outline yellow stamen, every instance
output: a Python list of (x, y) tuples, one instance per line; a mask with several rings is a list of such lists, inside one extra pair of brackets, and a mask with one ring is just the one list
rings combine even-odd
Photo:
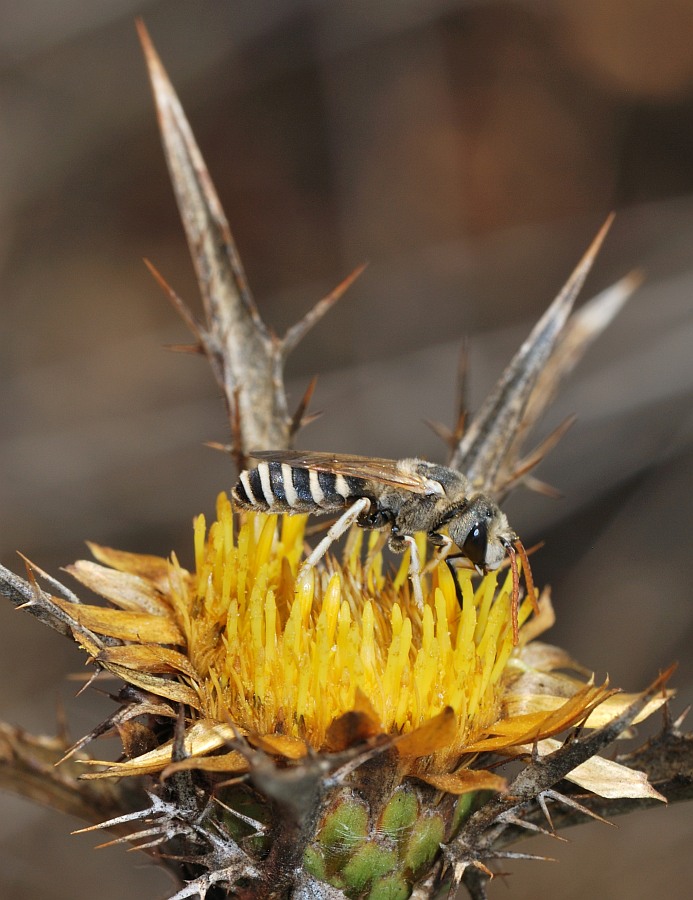
[[(509, 619), (509, 579), (498, 594), (495, 574), (485, 577), (475, 592), (470, 570), (457, 572), (464, 608), (459, 608), (453, 577), (445, 565), (436, 567), (422, 612), (410, 596), (407, 553), (393, 579), (383, 576), (378, 534), (369, 534), (366, 558), (363, 562), (363, 533), (357, 530), (348, 540), (344, 570), (337, 567), (330, 578), (312, 569), (295, 579), (301, 562), (305, 516), (283, 517), (278, 528), (277, 516), (248, 514), (235, 537), (230, 503), (222, 494), (218, 502), (218, 520), (207, 533), (203, 516), (195, 521), (196, 584), (178, 618), (188, 639), (188, 654), (210, 681), (210, 688), (202, 693), (212, 706), (203, 713), (260, 735), (280, 732), (321, 749), (332, 721), (354, 708), (358, 690), (368, 699), (385, 732), (411, 732), (450, 706), (460, 721), (459, 735), (453, 749), (458, 752), (498, 716), (501, 678), (513, 646)], [(522, 623), (532, 608), (524, 602), (519, 616)], [(425, 553), (425, 538), (417, 538), (422, 560)]]

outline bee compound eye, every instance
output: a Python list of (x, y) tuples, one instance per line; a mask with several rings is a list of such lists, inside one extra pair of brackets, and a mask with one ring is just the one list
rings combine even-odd
[(470, 561), (476, 565), (483, 565), (485, 562), (488, 539), (486, 523), (478, 521), (472, 527), (468, 533), (461, 549), (464, 554)]

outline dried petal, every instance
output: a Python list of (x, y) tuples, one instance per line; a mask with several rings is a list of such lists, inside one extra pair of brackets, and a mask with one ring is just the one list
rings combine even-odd
[(482, 739), (466, 747), (466, 752), (507, 751), (519, 744), (523, 744), (556, 734), (583, 721), (591, 710), (609, 696), (610, 692), (605, 685), (600, 687), (586, 686), (565, 701), (557, 708), (548, 714), (544, 712), (531, 713), (500, 720), (487, 729), (494, 736)]
[(141, 576), (108, 568), (86, 560), (81, 560), (64, 568), (82, 584), (111, 602), (121, 609), (145, 612), (156, 615), (166, 615), (170, 610), (170, 606), (162, 597), (155, 585)]
[[(639, 799), (643, 798), (656, 799), (666, 803), (666, 798), (651, 785), (645, 773), (625, 766), (614, 761), (595, 756), (573, 769), (566, 777), (566, 779), (602, 797), (613, 799), (620, 798)], [(562, 745), (556, 739), (545, 739), (536, 744), (538, 753), (543, 756), (556, 750)], [(524, 748), (529, 751), (531, 747)]]
[(76, 622), (97, 633), (121, 639), (141, 642), (179, 645), (183, 643), (183, 636), (178, 627), (172, 619), (146, 613), (124, 611), (83, 604), (74, 604), (53, 596), (53, 602), (71, 616)]
[(507, 779), (485, 770), (463, 769), (453, 773), (445, 773), (437, 775), (418, 775), (417, 777), (439, 790), (456, 795), (460, 795), (481, 790), (488, 790), (499, 792), (506, 790), (507, 786)]
[(108, 547), (92, 542), (86, 542), (92, 554), (97, 560), (105, 565), (117, 570), (138, 575), (150, 581), (161, 591), (167, 590), (169, 586), (170, 561), (164, 558), (153, 555), (133, 553)]
[(417, 757), (426, 756), (451, 744), (459, 730), (459, 723), (456, 715), (451, 707), (446, 707), (440, 714), (413, 731), (397, 739), (396, 744), (400, 756), (407, 757)]
[[(126, 762), (114, 762), (92, 760), (86, 761), (89, 765), (99, 765), (107, 767), (103, 772), (85, 774), (82, 778), (97, 778), (113, 776), (138, 775), (150, 774), (158, 772), (172, 761), (173, 741), (171, 740), (151, 752)], [(184, 751), (189, 756), (201, 756), (218, 750), (229, 742), (237, 739), (238, 732), (229, 726), (204, 720), (196, 723), (187, 730), (184, 739)]]
[(137, 686), (154, 694), (192, 707), (199, 710), (203, 708), (203, 703), (195, 690), (176, 680), (162, 678), (143, 672), (136, 671), (126, 666), (109, 663), (105, 665), (109, 671), (121, 678), (128, 683)]
[[(586, 727), (593, 728), (600, 728), (622, 713), (638, 697), (643, 695), (639, 693), (631, 693), (619, 692), (608, 698), (599, 706), (591, 712), (585, 723)], [(660, 696), (652, 698), (644, 707), (633, 720), (634, 725), (646, 719), (663, 706), (675, 693), (671, 690), (665, 690)]]
[(154, 673), (170, 673), (179, 672), (193, 679), (197, 677), (197, 673), (187, 657), (175, 650), (155, 644), (142, 643), (104, 648), (96, 658), (98, 662), (117, 664), (122, 667)]

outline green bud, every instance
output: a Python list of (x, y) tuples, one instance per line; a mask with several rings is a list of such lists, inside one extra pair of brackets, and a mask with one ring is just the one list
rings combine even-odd
[(394, 850), (380, 846), (374, 842), (370, 842), (360, 847), (343, 868), (341, 874), (347, 886), (348, 891), (361, 891), (374, 879), (386, 874), (394, 868), (397, 862), (397, 857)]
[(401, 875), (393, 873), (380, 878), (374, 881), (372, 888), (368, 896), (368, 900), (405, 900), (411, 895), (411, 887)]
[(340, 853), (350, 850), (365, 840), (368, 827), (368, 812), (364, 805), (352, 799), (339, 802), (336, 806), (326, 817), (317, 837), (320, 844), (331, 853)]
[(387, 804), (382, 814), (379, 826), (379, 831), (397, 840), (401, 839), (404, 833), (412, 827), (419, 813), (419, 805), (417, 797), (413, 790), (404, 788), (397, 791)]
[(310, 846), (305, 849), (303, 860), (304, 867), (308, 873), (312, 875), (317, 879), (322, 881), (326, 881), (326, 868), (324, 856), (321, 851), (313, 846)]
[(443, 841), (445, 828), (442, 817), (437, 814), (429, 817), (419, 819), (413, 828), (406, 847), (404, 859), (404, 865), (414, 873), (416, 873), (429, 866), (439, 851), (441, 842)]

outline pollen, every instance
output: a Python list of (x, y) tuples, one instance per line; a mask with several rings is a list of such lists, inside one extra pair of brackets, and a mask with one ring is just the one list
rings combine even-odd
[[(408, 577), (408, 553), (392, 578), (385, 575), (376, 534), (370, 533), (367, 548), (362, 530), (353, 530), (340, 565), (333, 559), (299, 577), (306, 517), (246, 513), (236, 534), (229, 498), (219, 495), (216, 520), (208, 529), (202, 515), (195, 522), (195, 575), (188, 581), (179, 577), (175, 604), (189, 659), (203, 682), (204, 714), (259, 735), (281, 734), (298, 739), (317, 750), (324, 748), (332, 722), (356, 707), (358, 697), (365, 697), (383, 733), (407, 734), (450, 708), (457, 719), (453, 751), (459, 751), (499, 717), (502, 675), (513, 650), (510, 604), (512, 581), (509, 572), (498, 585), (498, 572), (486, 576), (475, 589), (470, 570), (457, 571), (461, 606), (451, 571), (443, 564), (424, 577), (424, 609), (416, 607)], [(526, 601), (519, 612), (521, 625), (532, 611)], [(425, 541), (419, 548), (423, 559)]]

